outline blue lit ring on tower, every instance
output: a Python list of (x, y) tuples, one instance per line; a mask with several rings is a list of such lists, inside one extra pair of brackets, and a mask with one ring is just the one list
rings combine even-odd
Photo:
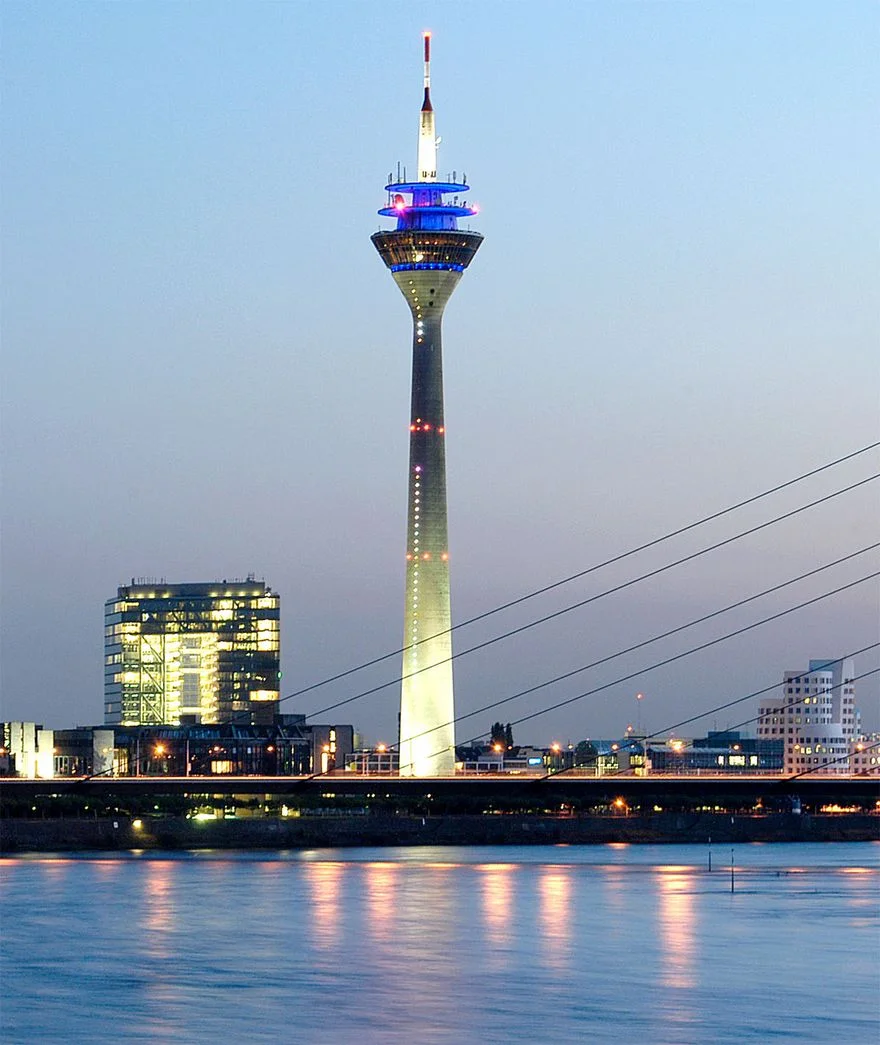
[(471, 262), (483, 239), (481, 234), (468, 231), (425, 230), (414, 229), (403, 231), (377, 232), (371, 238), (387, 267), (392, 271), (421, 270), (447, 270), (463, 272)]

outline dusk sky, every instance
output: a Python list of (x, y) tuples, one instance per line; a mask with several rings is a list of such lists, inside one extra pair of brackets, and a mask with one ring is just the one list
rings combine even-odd
[[(371, 243), (388, 171), (415, 164), (423, 28), (434, 31), (433, 79), (442, 171), (467, 172), (485, 242), (446, 311), (444, 345), (453, 619), (463, 620), (791, 478), (878, 439), (878, 5), (867, 2), (589, 2), (3, 3), (2, 717), (61, 727), (102, 722), (103, 602), (134, 576), (196, 582), (256, 574), (282, 594), (283, 694), (401, 646), (411, 347), (409, 311)], [(603, 657), (876, 542), (879, 499), (875, 482), (685, 566), (456, 662), (456, 702), (461, 713)], [(781, 679), (783, 671), (878, 642), (878, 584), (873, 580), (740, 637), (515, 728), (515, 739), (540, 744), (620, 734), (636, 714), (635, 692), (645, 692), (641, 724), (653, 730)], [(457, 634), (459, 650), (880, 471), (877, 450), (718, 522)], [(676, 637), (460, 724), (458, 741), (617, 678), (879, 569), (876, 551)], [(369, 741), (396, 739), (397, 686), (317, 718), (355, 723)], [(311, 713), (395, 676), (399, 660), (284, 703), (284, 711)], [(757, 699), (684, 730), (690, 736), (739, 722), (757, 713)], [(866, 727), (879, 728), (877, 675), (855, 686)], [(857, 674), (880, 664), (877, 649), (856, 658)]]

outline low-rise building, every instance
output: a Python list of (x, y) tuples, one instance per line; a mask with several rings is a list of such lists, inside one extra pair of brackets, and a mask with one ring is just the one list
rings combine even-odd
[(784, 762), (784, 745), (780, 739), (770, 739), (745, 737), (736, 730), (711, 731), (704, 737), (689, 739), (672, 739), (663, 744), (649, 744), (649, 759), (652, 773), (687, 773), (697, 771), (713, 771), (717, 773), (782, 773)]
[(353, 727), (349, 725), (309, 725), (303, 715), (282, 715), (273, 726), (219, 724), (89, 727), (55, 731), (54, 741), (54, 773), (59, 776), (213, 776), (222, 775), (297, 776), (330, 771), (343, 761), (352, 748)]
[(53, 732), (36, 723), (19, 721), (2, 722), (2, 744), (0, 744), (0, 774), (31, 779), (51, 779), (54, 775), (54, 737)]

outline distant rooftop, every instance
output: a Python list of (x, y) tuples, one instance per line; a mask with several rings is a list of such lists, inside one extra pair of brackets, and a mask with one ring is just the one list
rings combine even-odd
[(241, 595), (262, 595), (271, 593), (271, 588), (263, 581), (256, 581), (253, 575), (248, 575), (245, 579), (235, 578), (193, 583), (168, 583), (163, 579), (133, 578), (130, 584), (118, 587), (117, 598), (210, 598)]

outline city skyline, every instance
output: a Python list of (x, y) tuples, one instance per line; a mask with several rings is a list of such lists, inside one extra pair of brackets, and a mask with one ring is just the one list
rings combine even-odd
[[(101, 721), (102, 602), (132, 572), (183, 581), (251, 573), (269, 579), (282, 598), (283, 695), (399, 647), (402, 525), (398, 479), (405, 467), (406, 322), (366, 241), (390, 157), (408, 161), (412, 110), (398, 101), (419, 32), (434, 29), (443, 123), (440, 170), (466, 168), (478, 185), (486, 247), (446, 323), (457, 347), (447, 367), (455, 588), (453, 621), (472, 617), (873, 441), (876, 422), (875, 143), (866, 133), (878, 96), (871, 42), (873, 5), (731, 8), (660, 5), (561, 5), (552, 16), (451, 4), (400, 11), (392, 33), (355, 4), (152, 8), (49, 5), (3, 9), (8, 86), (4, 95), (4, 332), (3, 717), (66, 724)], [(551, 627), (456, 663), (456, 701), (462, 713), (809, 569), (872, 541), (878, 501), (870, 486)], [(646, 726), (768, 684), (817, 653), (841, 656), (876, 639), (876, 585), (865, 585), (753, 635), (533, 723), (532, 740), (621, 733), (644, 689)], [(865, 476), (868, 465), (853, 463), (705, 535), (713, 541)], [(396, 688), (351, 705), (346, 717), (375, 739), (395, 736)], [(281, 705), (307, 714), (396, 674), (376, 668), (354, 686), (339, 684)], [(616, 567), (539, 605), (546, 613), (633, 574)], [(563, 697), (661, 657), (627, 658), (558, 695)], [(527, 618), (516, 613), (468, 631), (467, 646)], [(877, 728), (875, 683), (856, 687), (866, 727)], [(856, 563), (833, 576), (841, 584), (869, 571)], [(837, 585), (818, 581), (797, 590), (801, 599)], [(653, 552), (639, 559), (640, 572), (667, 560)], [(800, 599), (769, 600), (767, 613)], [(701, 544), (669, 548), (669, 559)]]

